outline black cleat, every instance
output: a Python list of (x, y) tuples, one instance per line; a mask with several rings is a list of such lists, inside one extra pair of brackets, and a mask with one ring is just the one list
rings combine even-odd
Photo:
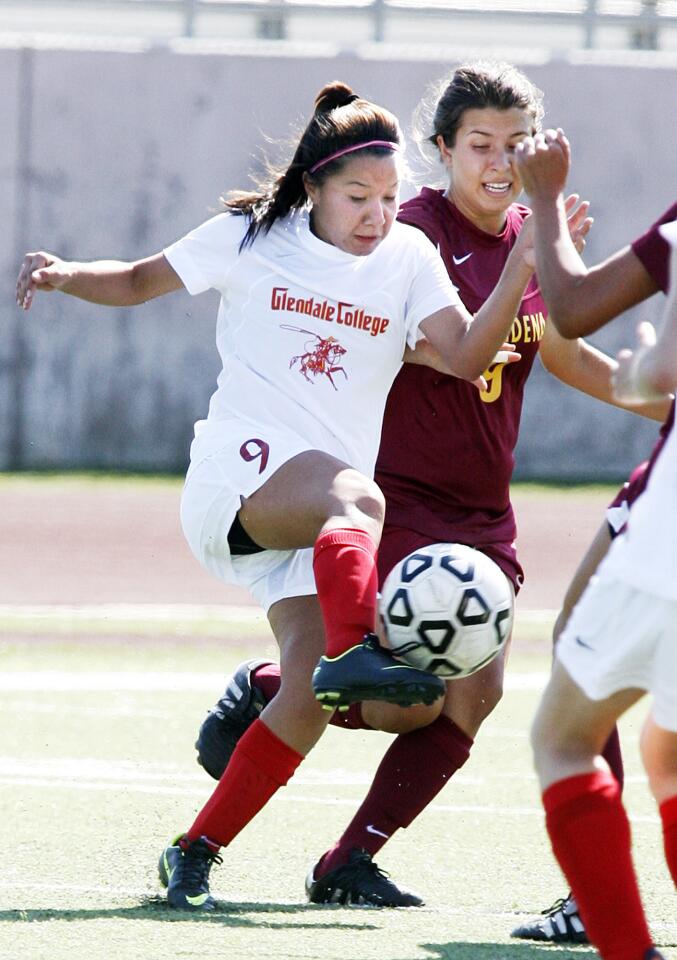
[(221, 864), (222, 859), (203, 838), (190, 843), (181, 836), (164, 850), (160, 857), (158, 868), (160, 882), (167, 890), (167, 899), (170, 907), (192, 911), (212, 911), (215, 907), (215, 902), (209, 891), (209, 873), (213, 863)]
[(251, 685), (251, 676), (254, 669), (272, 662), (264, 659), (250, 659), (240, 664), (229, 679), (225, 692), (216, 704), (208, 713), (200, 728), (195, 746), (198, 753), (197, 760), (214, 779), (219, 780), (224, 771), (239, 740), (254, 720), (258, 718), (266, 703), (261, 692)]
[(355, 849), (350, 852), (348, 864), (338, 867), (316, 881), (314, 877), (314, 868), (309, 872), (305, 885), (309, 902), (320, 904), (339, 904), (347, 906), (394, 907), (408, 907), (419, 906), (423, 904), (422, 898), (412, 892), (399, 888), (372, 860), (371, 856), (363, 849)]
[(583, 923), (580, 917), (577, 903), (570, 893), (566, 898), (560, 899), (542, 913), (541, 917), (530, 921), (512, 931), (511, 937), (521, 939), (553, 943), (589, 944)]
[(346, 707), (353, 703), (368, 700), (380, 700), (405, 707), (420, 703), (431, 704), (445, 693), (445, 682), (439, 677), (398, 661), (379, 645), (376, 637), (372, 634), (367, 634), (363, 641), (335, 658), (322, 656), (313, 674), (312, 683), (316, 698), (327, 709)]

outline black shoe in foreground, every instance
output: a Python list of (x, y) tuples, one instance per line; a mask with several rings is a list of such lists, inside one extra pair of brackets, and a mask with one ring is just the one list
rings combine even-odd
[(560, 899), (551, 907), (543, 912), (540, 918), (536, 918), (513, 930), (511, 936), (515, 938), (535, 941), (555, 943), (589, 944), (583, 923), (580, 917), (575, 899), (569, 894), (566, 898)]
[(239, 665), (228, 681), (224, 694), (210, 711), (200, 727), (195, 747), (198, 753), (197, 761), (214, 779), (219, 780), (224, 771), (239, 740), (254, 720), (258, 718), (266, 703), (262, 694), (251, 682), (251, 677), (254, 670), (271, 662), (263, 659), (250, 659)]
[(305, 884), (308, 900), (313, 903), (322, 904), (339, 904), (348, 906), (397, 907), (408, 907), (419, 906), (423, 904), (422, 898), (410, 891), (398, 888), (394, 882), (372, 860), (370, 855), (364, 849), (353, 849), (350, 854), (348, 863), (329, 872), (318, 880), (314, 878), (314, 867), (309, 873)]
[(376, 636), (368, 634), (363, 641), (335, 658), (322, 656), (313, 674), (312, 683), (316, 698), (327, 709), (346, 707), (353, 703), (368, 700), (380, 700), (405, 707), (420, 703), (431, 704), (445, 693), (445, 685), (442, 679), (427, 672), (398, 661), (379, 645)]
[(221, 863), (222, 859), (203, 838), (190, 843), (181, 835), (161, 853), (158, 867), (160, 883), (167, 888), (167, 899), (170, 907), (192, 911), (212, 911), (215, 907), (215, 900), (210, 896), (209, 883), (209, 873), (213, 863)]

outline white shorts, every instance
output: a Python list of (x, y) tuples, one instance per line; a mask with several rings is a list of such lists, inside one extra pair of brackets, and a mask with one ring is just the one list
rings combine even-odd
[(677, 603), (637, 589), (603, 572), (593, 577), (573, 612), (556, 648), (557, 656), (574, 681), (590, 700), (602, 700), (621, 690), (635, 688), (646, 690), (654, 696), (653, 716), (657, 724), (665, 729), (677, 732)]
[(246, 556), (231, 556), (228, 535), (242, 500), (255, 492), (288, 460), (310, 448), (307, 441), (291, 432), (273, 430), (255, 421), (233, 420), (209, 421), (191, 445), (191, 461), (181, 499), (181, 521), (184, 534), (193, 553), (202, 565), (218, 579), (246, 587), (266, 611), (275, 602), (286, 597), (316, 594), (312, 563), (312, 549), (294, 550), (267, 550)]

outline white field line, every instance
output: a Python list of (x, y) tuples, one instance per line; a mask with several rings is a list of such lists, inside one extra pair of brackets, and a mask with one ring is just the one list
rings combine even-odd
[[(219, 679), (212, 673), (111, 671), (104, 672), (72, 671), (8, 671), (0, 676), (0, 692), (10, 693), (21, 692), (61, 693), (66, 692), (135, 692), (148, 693), (181, 692), (207, 692), (212, 694), (223, 686), (225, 678)], [(507, 691), (542, 690), (548, 678), (548, 672), (507, 673), (505, 687)]]
[(105, 604), (77, 605), (58, 604), (26, 605), (0, 604), (0, 620), (30, 621), (43, 619), (56, 622), (78, 620), (106, 620), (121, 622), (158, 622), (178, 620), (182, 622), (190, 621), (221, 620), (225, 622), (266, 620), (264, 612), (256, 605), (206, 605), (171, 603), (163, 604), (141, 603), (107, 603)]
[[(227, 623), (255, 622), (268, 623), (264, 614), (258, 605), (196, 604), (170, 603), (161, 604), (145, 603), (105, 603), (80, 605), (54, 604), (25, 605), (19, 604), (0, 604), (0, 622), (21, 624), (43, 621), (47, 623), (61, 624), (71, 622), (101, 622), (125, 624), (146, 622), (150, 624), (179, 622), (184, 623), (211, 621)], [(529, 610), (518, 610), (516, 616), (517, 622), (532, 623), (553, 623), (558, 611), (547, 609)]]
[[(0, 785), (7, 787), (22, 787), (115, 793), (122, 792), (156, 796), (196, 798), (202, 800), (208, 796), (211, 782), (202, 774), (188, 774), (157, 764), (114, 762), (75, 758), (54, 758), (41, 761), (5, 757), (0, 759)], [(364, 786), (370, 782), (370, 776), (340, 769), (325, 771), (305, 771), (301, 769), (287, 789), (276, 794), (280, 800), (295, 804), (310, 804), (324, 806), (355, 807), (355, 797), (336, 798), (306, 791), (330, 787)], [(429, 809), (435, 813), (464, 813), (489, 816), (544, 817), (541, 806), (506, 806), (498, 804), (453, 804), (433, 802)], [(457, 774), (455, 781), (459, 787), (483, 785), (485, 780)], [(659, 824), (658, 816), (640, 816), (630, 814), (630, 820), (635, 823)], [(534, 780), (533, 774), (520, 778)]]

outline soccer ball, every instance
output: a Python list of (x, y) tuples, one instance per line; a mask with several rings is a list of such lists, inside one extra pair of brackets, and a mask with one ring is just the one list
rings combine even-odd
[(496, 657), (510, 635), (513, 619), (513, 597), (511, 585), (497, 564), (482, 552), (461, 544), (441, 543), (427, 546), (410, 554), (396, 565), (386, 578), (381, 594), (379, 608), (386, 643), (393, 655), (409, 664), (445, 678), (461, 678), (473, 674)]

